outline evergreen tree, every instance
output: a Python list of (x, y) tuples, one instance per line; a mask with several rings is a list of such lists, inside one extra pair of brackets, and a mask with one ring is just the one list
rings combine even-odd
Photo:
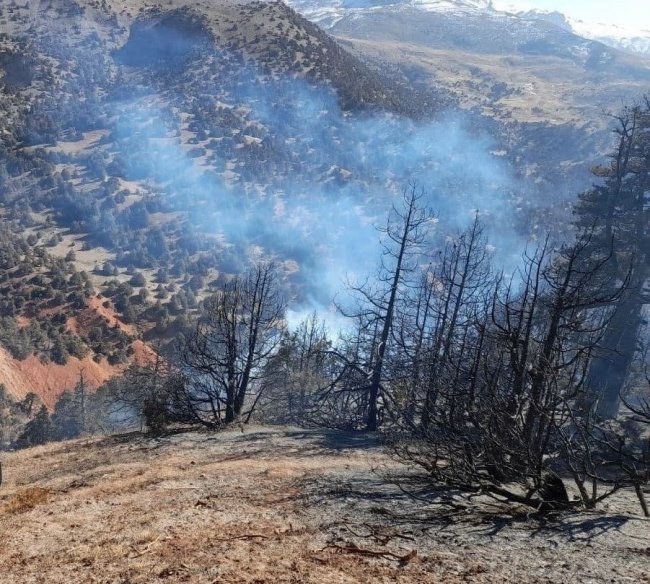
[(67, 391), (63, 393), (56, 404), (54, 412), (51, 417), (51, 435), (53, 440), (66, 440), (75, 438), (80, 436), (85, 430), (86, 407), (87, 393), (83, 374), (82, 372), (74, 391)]
[(42, 406), (36, 416), (30, 421), (26, 425), (23, 431), (17, 439), (14, 446), (19, 449), (44, 444), (50, 439), (51, 433), (51, 427), (49, 415), (46, 407)]
[(618, 412), (621, 394), (628, 379), (637, 348), (637, 343), (643, 322), (644, 286), (650, 275), (650, 230), (647, 195), (650, 190), (650, 103), (647, 99), (643, 105), (627, 108), (617, 118), (617, 144), (608, 167), (596, 167), (593, 172), (604, 179), (602, 183), (583, 194), (576, 208), (576, 225), (580, 228), (595, 228), (591, 243), (592, 254), (601, 255), (612, 254), (611, 269), (615, 271), (620, 282), (627, 281), (627, 290), (619, 299), (589, 371), (588, 388), (591, 394), (591, 403), (597, 401), (599, 415), (613, 418)]

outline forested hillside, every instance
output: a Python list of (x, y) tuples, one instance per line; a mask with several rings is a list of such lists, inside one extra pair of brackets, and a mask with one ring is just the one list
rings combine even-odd
[[(175, 2), (163, 8), (147, 2), (78, 2), (63, 0), (23, 4), (10, 2), (0, 18), (1, 108), (5, 121), (0, 149), (0, 198), (7, 237), (24, 239), (32, 252), (63, 259), (78, 271), (87, 298), (99, 294), (98, 304), (116, 311), (124, 323), (146, 339), (171, 339), (183, 328), (207, 292), (261, 253), (282, 262), (297, 301), (325, 303), (340, 277), (356, 263), (341, 257), (353, 239), (351, 228), (358, 220), (368, 224), (406, 177), (418, 176), (440, 186), (439, 202), (462, 200), (469, 210), (489, 191), (494, 210), (511, 198), (522, 198), (513, 191), (505, 169), (489, 153), (485, 138), (473, 137), (459, 125), (448, 145), (436, 143), (446, 129), (434, 120), (446, 101), (434, 92), (417, 90), (387, 73), (369, 69), (317, 28), (281, 3)], [(83, 358), (84, 350), (123, 363), (127, 347), (124, 340), (109, 350), (106, 340), (55, 343), (46, 350), (10, 319), (22, 315), (9, 306), (4, 326), (5, 345), (18, 360), (45, 352), (62, 364), (67, 353)], [(468, 147), (477, 169), (464, 177), (456, 169), (465, 162), (444, 160), (450, 155), (465, 157)], [(60, 306), (57, 277), (42, 291), (44, 303)], [(33, 326), (51, 329), (42, 309), (31, 315)], [(522, 217), (507, 218), (510, 234), (520, 232)], [(360, 265), (372, 243), (368, 238), (360, 246)], [(323, 286), (326, 270), (336, 274)]]
[[(241, 222), (254, 204), (272, 209), (280, 203), (267, 201), (271, 192), (291, 189), (296, 168), (304, 164), (312, 137), (301, 135), (301, 124), (315, 112), (300, 112), (301, 104), (315, 100), (319, 91), (334, 92), (322, 102), (342, 111), (385, 110), (416, 115), (413, 97), (403, 98), (408, 89), (390, 85), (350, 56), (315, 27), (281, 4), (179, 3), (163, 10), (149, 4), (58, 1), (8, 4), (0, 19), (0, 105), (5, 121), (0, 152), (0, 192), (7, 257), (3, 271), (3, 344), (18, 361), (34, 355), (64, 364), (68, 355), (108, 357), (112, 365), (128, 359), (125, 330), (158, 336), (182, 328), (201, 296), (224, 273), (235, 273), (247, 259), (253, 231), (267, 228), (262, 220)], [(106, 331), (93, 327), (91, 340), (75, 334), (69, 324), (97, 293), (97, 305), (117, 312), (127, 326)], [(343, 183), (349, 171), (331, 164), (324, 152), (301, 176)], [(271, 110), (295, 89), (306, 94), (293, 97), (287, 116), (271, 116)], [(264, 248), (270, 243), (262, 231), (257, 238)], [(425, 100), (418, 100), (419, 114), (428, 107)], [(327, 140), (335, 140), (336, 128), (329, 129)], [(282, 259), (292, 260), (291, 254), (280, 250)], [(318, 91), (298, 80), (309, 80)]]

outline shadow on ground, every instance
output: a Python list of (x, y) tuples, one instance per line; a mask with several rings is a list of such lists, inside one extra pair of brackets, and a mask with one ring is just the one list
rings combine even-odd
[(320, 429), (311, 429), (309, 430), (290, 430), (286, 432), (286, 436), (291, 439), (300, 440), (304, 439), (314, 441), (320, 448), (335, 450), (363, 450), (381, 447), (381, 440), (375, 435), (370, 433), (354, 432)]

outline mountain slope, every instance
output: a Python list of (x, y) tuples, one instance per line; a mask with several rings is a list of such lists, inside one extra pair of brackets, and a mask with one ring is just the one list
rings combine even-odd
[[(550, 26), (518, 30), (510, 20), (480, 28), (488, 2), (462, 2), (463, 25), (456, 22), (458, 3), (429, 3), (440, 12), (353, 3), (333, 29), (338, 41), (281, 2), (171, 0), (163, 6), (147, 0), (44, 0), (10, 6), (0, 16), (0, 111), (5, 118), (0, 145), (0, 207), (8, 232), (55, 258), (67, 260), (102, 307), (114, 311), (128, 331), (117, 327), (118, 344), (105, 354), (121, 364), (134, 339), (171, 341), (189, 325), (203, 299), (252, 260), (272, 257), (279, 265), (292, 306), (298, 312), (328, 306), (346, 274), (364, 274), (375, 260), (377, 235), (374, 229), (404, 185), (413, 180), (427, 188), (428, 202), (441, 216), (440, 238), (465, 225), (478, 210), (485, 218), (499, 258), (511, 263), (527, 239), (564, 228), (573, 196), (589, 182), (588, 161), (607, 139), (586, 122), (590, 109), (578, 107), (572, 84), (555, 88), (557, 78), (601, 79), (599, 94), (612, 99), (619, 79), (595, 42), (583, 56), (577, 38)], [(75, 322), (76, 314), (66, 306), (61, 326)], [(31, 318), (47, 325), (52, 316), (38, 310)], [(635, 62), (628, 65), (639, 74), (642, 85), (646, 70)], [(18, 325), (7, 322), (5, 345)], [(488, 40), (494, 44), (491, 54), (481, 52)], [(413, 29), (407, 37), (395, 22)], [(628, 63), (616, 54), (616, 66)], [(16, 356), (28, 360), (34, 351)]]
[(123, 370), (130, 361), (145, 362), (153, 353), (136, 340), (135, 330), (117, 319), (109, 300), (95, 296), (96, 291), (87, 275), (76, 270), (69, 247), (66, 258), (56, 258), (47, 251), (52, 242), (39, 245), (38, 237), (32, 234), (25, 240), (3, 227), (0, 233), (0, 382), (8, 392), (20, 400), (31, 392), (36, 392), (48, 406), (52, 407), (63, 390), (73, 388), (83, 373), (90, 388), (95, 388), (111, 376)]
[(491, 2), (411, 1), (354, 3), (345, 1), (317, 2), (302, 0), (292, 4), (322, 26), (350, 50), (376, 68), (391, 69), (408, 84), (445, 93), (473, 125), (495, 137), (495, 150), (505, 157), (525, 183), (521, 188), (523, 201), (538, 200), (553, 201), (556, 214), (546, 209), (532, 218), (528, 215), (525, 220), (529, 226), (565, 224), (571, 200), (594, 180), (589, 173), (590, 164), (607, 155), (613, 145), (610, 113), (617, 113), (624, 104), (632, 103), (646, 93), (650, 84), (650, 59), (620, 51), (576, 34), (563, 15), (515, 14), (494, 9)]
[[(0, 148), (0, 205), (12, 261), (3, 266), (0, 277), (11, 284), (0, 289), (3, 315), (0, 341), (11, 354), (3, 354), (2, 375), (9, 390), (19, 397), (34, 389), (50, 404), (85, 367), (92, 385), (119, 371), (133, 358), (135, 337), (170, 339), (185, 326), (205, 294), (260, 253), (277, 256), (287, 274), (297, 273), (298, 259), (306, 281), (311, 251), (302, 249), (293, 233), (303, 226), (284, 227), (283, 238), (265, 220), (274, 216), (286, 226), (283, 197), (318, 184), (321, 191), (302, 213), (312, 213), (336, 185), (344, 189), (350, 174), (333, 145), (353, 139), (345, 118), (382, 112), (417, 117), (436, 106), (431, 94), (417, 93), (370, 69), (282, 3), (173, 1), (163, 8), (152, 2), (45, 0), (22, 5), (12, 4), (0, 16), (0, 112), (4, 119)], [(38, 270), (31, 254), (60, 271), (73, 270), (83, 286), (78, 299), (65, 298), (76, 291), (65, 278)], [(17, 307), (11, 295), (32, 293), (27, 281), (39, 282), (40, 305), (31, 299)], [(115, 311), (121, 320), (108, 327), (106, 311)], [(50, 335), (43, 340), (26, 325)], [(24, 277), (11, 276), (22, 269)]]
[(327, 26), (327, 30), (364, 53), (397, 65), (413, 80), (421, 79), (438, 88), (443, 87), (457, 97), (463, 107), (480, 107), (503, 120), (511, 116), (520, 121), (549, 121), (553, 123), (577, 123), (598, 118), (601, 109), (620, 105), (621, 101), (642, 95), (650, 84), (650, 59), (627, 54), (576, 34), (562, 14), (519, 13), (515, 14), (494, 10), (489, 3), (448, 2), (398, 2), (383, 6), (352, 7), (342, 1), (328, 4), (338, 17), (325, 23), (319, 16), (322, 3), (296, 3), (305, 14)]

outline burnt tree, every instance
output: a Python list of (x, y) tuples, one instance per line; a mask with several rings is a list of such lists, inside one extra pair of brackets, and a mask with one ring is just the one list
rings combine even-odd
[(285, 303), (279, 287), (278, 277), (275, 266), (269, 263), (255, 265), (244, 276), (235, 276), (217, 293), (204, 302), (203, 311), (194, 331), (185, 342), (181, 352), (182, 367), (187, 379), (180, 401), (186, 413), (196, 421), (210, 427), (215, 427), (233, 422), (245, 414), (249, 417), (255, 405), (255, 400), (244, 413), (246, 399), (259, 388), (258, 383), (269, 369), (265, 367), (278, 348), (283, 335)]
[(354, 359), (350, 354), (338, 353), (339, 358), (346, 363), (348, 372), (356, 379), (347, 389), (361, 394), (365, 402), (365, 428), (370, 431), (376, 431), (380, 424), (379, 409), (380, 401), (388, 395), (382, 395), (386, 373), (386, 362), (399, 304), (405, 299), (407, 289), (413, 286), (413, 281), (433, 217), (431, 213), (420, 205), (425, 193), (414, 184), (404, 190), (401, 207), (393, 207), (386, 225), (378, 230), (383, 235), (381, 260), (376, 279), (367, 281), (360, 285), (349, 285), (357, 300), (357, 306), (351, 310), (341, 309), (342, 313), (356, 322)]

